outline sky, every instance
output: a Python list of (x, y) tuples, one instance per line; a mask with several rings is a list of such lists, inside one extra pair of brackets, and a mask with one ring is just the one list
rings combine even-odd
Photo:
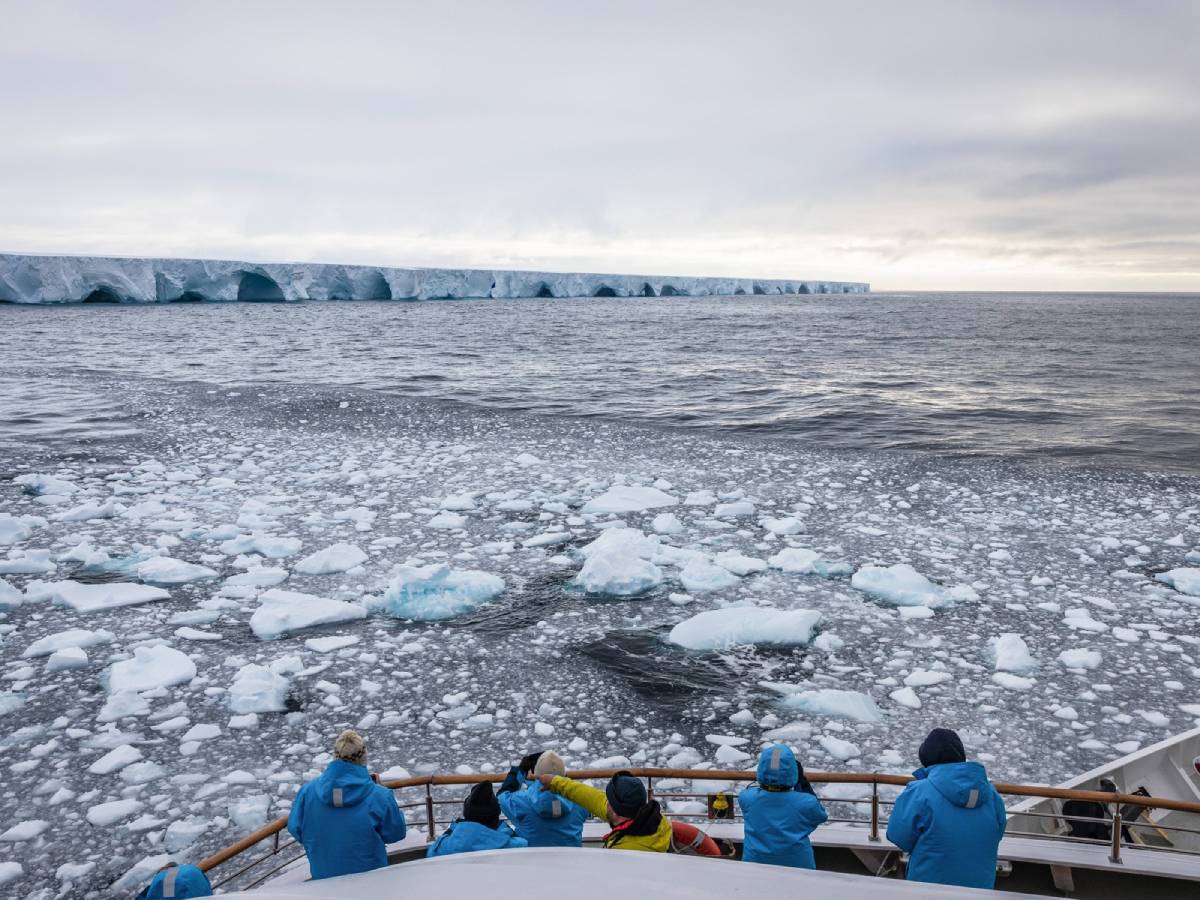
[(904, 2), (472, 2), (38, 2), (0, 0), (5, 62), (0, 84), (0, 251), (250, 259), (626, 273), (866, 280), (877, 290), (1200, 290), (1200, 3), (1193, 0), (908, 0)]

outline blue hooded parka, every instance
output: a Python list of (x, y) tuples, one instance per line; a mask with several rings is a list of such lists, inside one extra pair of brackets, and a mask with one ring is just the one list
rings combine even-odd
[(922, 761), (928, 764), (913, 773), (915, 780), (908, 784), (895, 802), (887, 830), (887, 839), (909, 854), (907, 880), (992, 889), (995, 883), (998, 846), (1007, 825), (1003, 800), (988, 781), (985, 767), (979, 763), (964, 761), (929, 763), (926, 754), (928, 742), (922, 746)]
[(406, 833), (405, 818), (390, 790), (373, 782), (365, 766), (343, 760), (333, 760), (317, 780), (303, 786), (297, 795), (288, 819), (288, 830), (304, 847), (307, 854), (312, 878), (317, 879), (371, 870), (387, 865), (386, 844), (402, 840)]
[(468, 852), (529, 847), (528, 842), (523, 838), (518, 836), (508, 824), (501, 824), (496, 830), (480, 823), (459, 818), (443, 832), (427, 850), (426, 857), (430, 858)]
[(529, 781), (518, 776), (528, 786), (523, 789), (502, 791), (498, 796), (500, 806), (508, 820), (514, 825), (518, 834), (527, 841), (530, 847), (582, 847), (582, 826), (590, 814), (584, 808), (559, 795), (543, 788), (539, 781)]
[(800, 770), (793, 751), (784, 745), (774, 745), (761, 751), (757, 769), (757, 784), (742, 791), (737, 797), (744, 819), (743, 861), (812, 869), (816, 867), (809, 836), (816, 827), (827, 820), (828, 816), (819, 799), (813, 794), (795, 788), (800, 779)]
[(192, 863), (169, 867), (157, 873), (146, 888), (137, 895), (137, 900), (154, 900), (176, 898), (180, 900), (213, 896), (211, 886), (205, 874)]

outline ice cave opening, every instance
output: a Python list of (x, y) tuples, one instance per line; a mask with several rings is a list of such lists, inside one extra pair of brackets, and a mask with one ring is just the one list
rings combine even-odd
[(283, 292), (277, 282), (272, 279), (257, 273), (249, 272), (243, 274), (239, 284), (237, 297), (238, 301), (281, 301), (285, 299)]

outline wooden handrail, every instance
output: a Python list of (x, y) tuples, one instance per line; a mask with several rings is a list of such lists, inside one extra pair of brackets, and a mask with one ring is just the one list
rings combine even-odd
[[(993, 787), (1002, 794), (1050, 799), (1078, 800), (1156, 808), (1200, 814), (1200, 803), (1117, 793), (1003, 783), (993, 783)], [(574, 770), (568, 773), (569, 777), (586, 780), (609, 778), (619, 771), (626, 771), (637, 777), (754, 782), (757, 776), (753, 771), (706, 770), (642, 767), (625, 769), (594, 769)], [(438, 774), (385, 781), (381, 785), (393, 790), (429, 786), (471, 785), (486, 781), (494, 783), (503, 782), (505, 774)], [(286, 828), (288, 818), (284, 817), (268, 824), (198, 863), (200, 869), (207, 872)], [(910, 776), (875, 773), (805, 772), (809, 782), (828, 784), (876, 784), (904, 786), (914, 779)]]

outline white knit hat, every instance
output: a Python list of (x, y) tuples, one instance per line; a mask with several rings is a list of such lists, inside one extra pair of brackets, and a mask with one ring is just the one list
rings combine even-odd
[(534, 775), (539, 777), (543, 775), (565, 775), (565, 765), (562, 759), (556, 752), (548, 750), (542, 753), (539, 757), (534, 768)]

